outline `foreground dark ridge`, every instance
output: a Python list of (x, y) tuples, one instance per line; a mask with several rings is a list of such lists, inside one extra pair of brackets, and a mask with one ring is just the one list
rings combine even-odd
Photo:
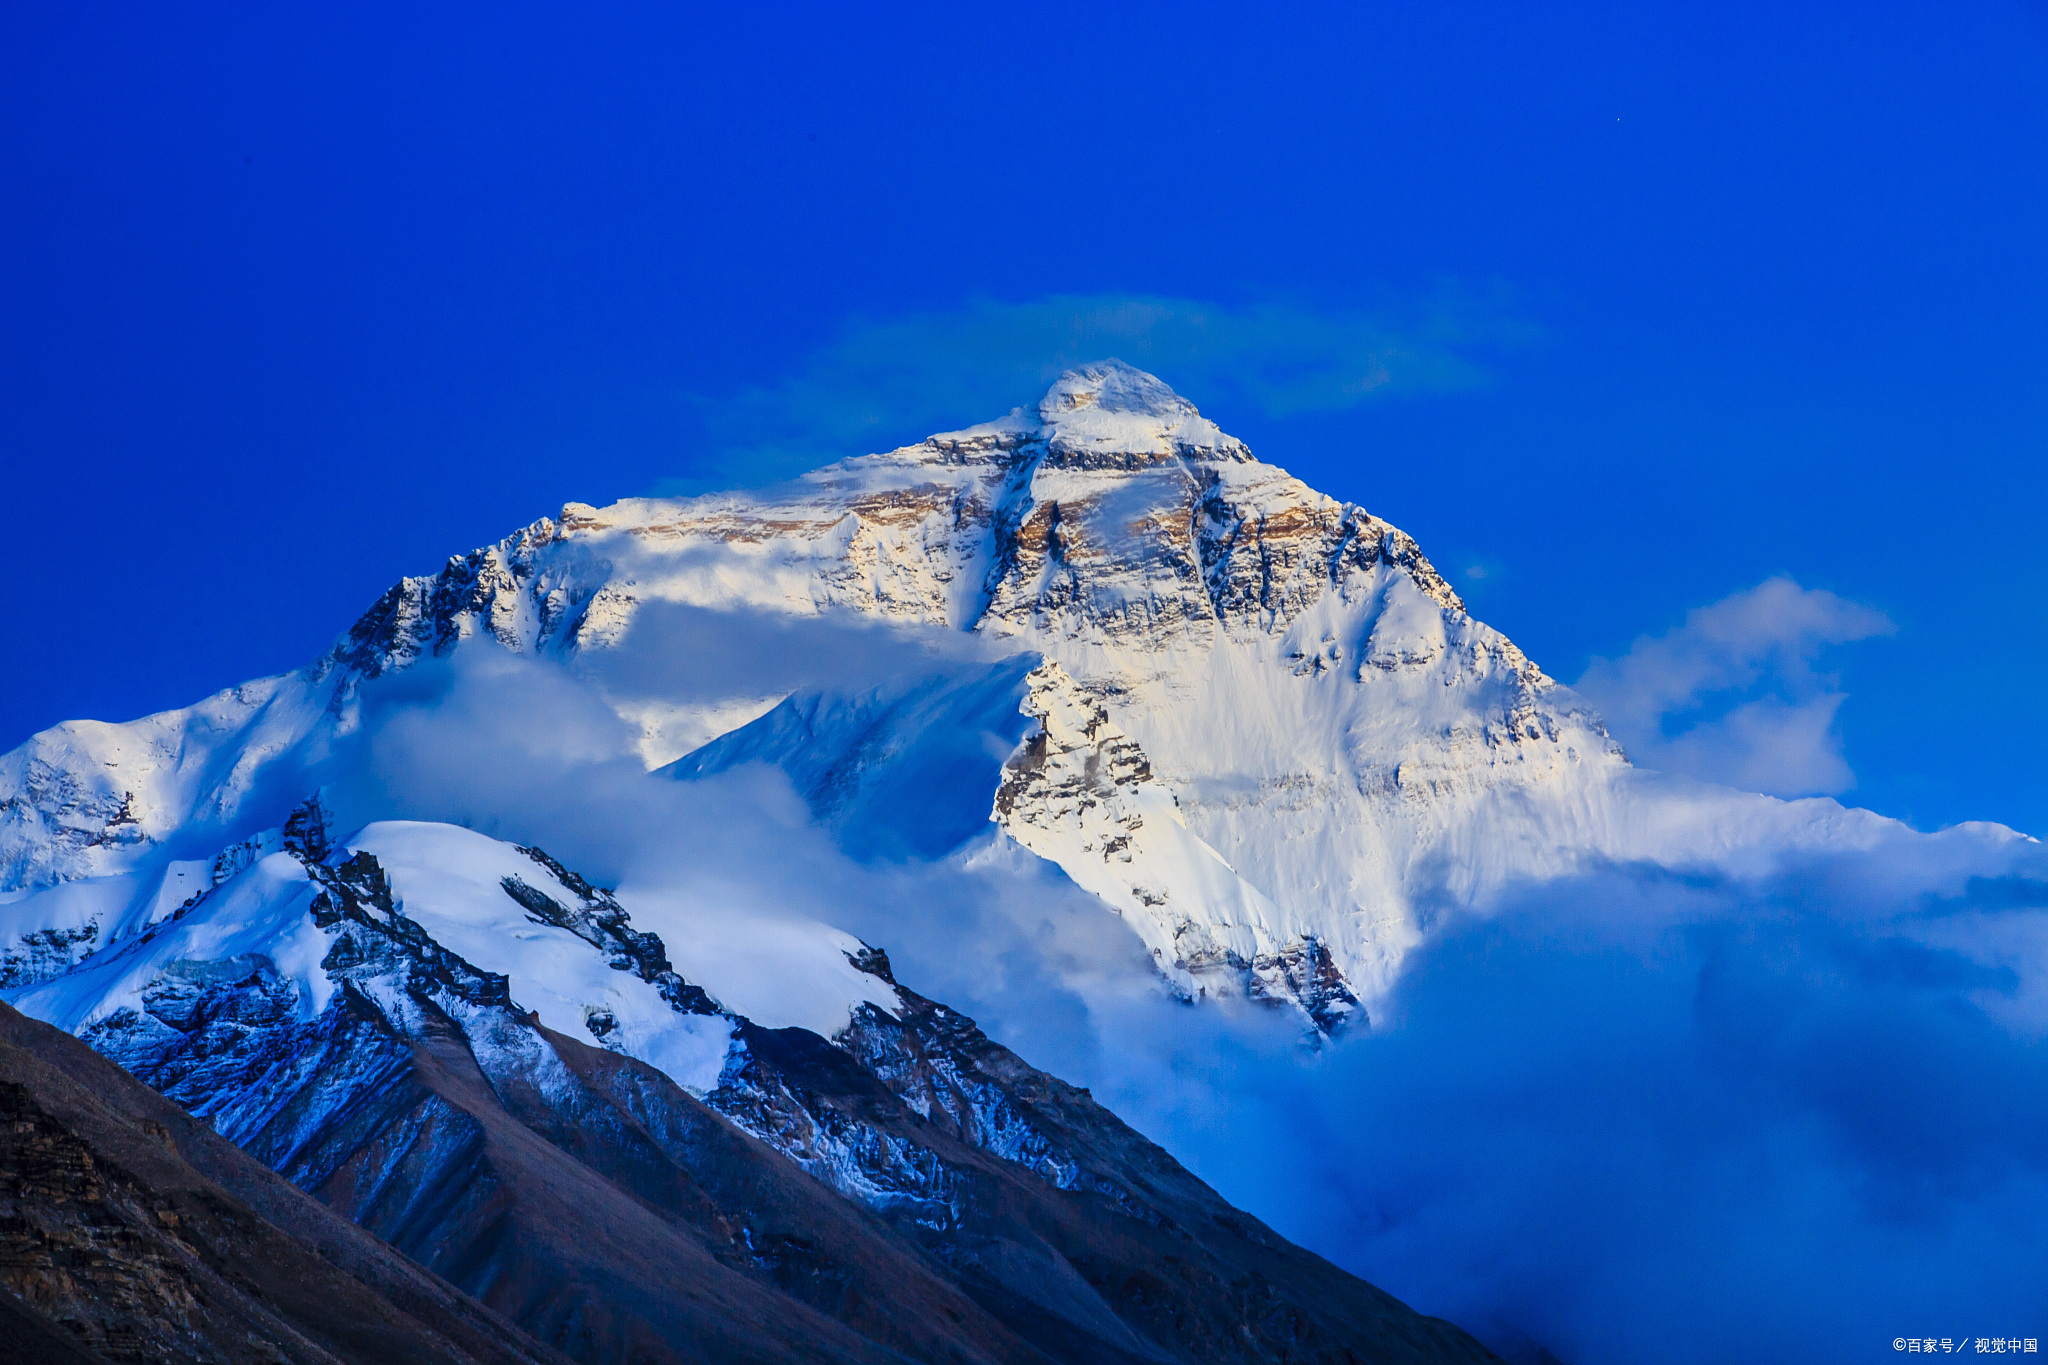
[(101, 1365), (114, 1361), (254, 1363), (416, 1362), (420, 1365), (567, 1365), (562, 1356), (310, 1198), (81, 1042), (0, 1004), (0, 1358), (12, 1365)]

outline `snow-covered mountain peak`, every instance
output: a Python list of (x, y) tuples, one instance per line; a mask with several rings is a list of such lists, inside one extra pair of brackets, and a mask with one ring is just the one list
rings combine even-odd
[(1020, 408), (995, 421), (932, 436), (917, 446), (832, 467), (831, 474), (884, 462), (961, 463), (992, 456), (1006, 463), (1030, 466), (1140, 469), (1169, 457), (1250, 460), (1249, 451), (1158, 378), (1116, 359), (1082, 365), (1060, 375), (1032, 409)]
[(1087, 364), (1066, 371), (1051, 385), (1038, 405), (1042, 420), (1050, 424), (1064, 414), (1087, 408), (1098, 408), (1105, 412), (1160, 418), (1175, 418), (1198, 415), (1194, 405), (1174, 392), (1163, 380), (1113, 357), (1105, 361)]
[(1157, 377), (1115, 359), (1070, 369), (1052, 384), (1037, 406), (1043, 436), (1055, 456), (1088, 452), (1163, 456), (1177, 454), (1244, 453), (1243, 445), (1224, 433)]
[[(1154, 376), (1114, 360), (1069, 370), (1033, 409), (892, 451), (844, 460), (772, 489), (579, 505), (395, 586), (310, 668), (128, 726), (64, 727), (0, 758), (0, 892), (128, 871), (201, 824), (229, 839), (274, 820), (271, 767), (309, 761), (356, 725), (358, 695), (378, 678), (465, 646), (553, 659), (594, 680), (611, 650), (724, 652), (760, 629), (797, 631), (822, 618), (920, 639), (980, 637), (933, 660), (915, 686), (837, 679), (801, 698), (783, 670), (733, 661), (727, 694), (688, 685), (624, 697), (590, 685), (641, 736), (638, 757), (651, 769), (711, 773), (739, 753), (783, 766), (841, 832), (867, 828), (834, 793), (873, 792), (924, 810), (916, 837), (890, 845), (929, 857), (986, 832), (1004, 758), (1027, 719), (1045, 730), (1043, 764), (1014, 770), (999, 826), (1129, 918), (1170, 978), (1188, 992), (1253, 994), (1260, 973), (1282, 972), (1288, 999), (1370, 1003), (1420, 937), (1411, 890), (1425, 876), (1473, 887), (1571, 862), (1579, 848), (1605, 845), (1609, 781), (1627, 766), (1597, 719), (1495, 630), (1476, 620), (1407, 534), (1262, 462)], [(1509, 847), (1473, 833), (1506, 807), (1558, 825)], [(956, 773), (979, 788), (924, 789), (924, 773)], [(78, 945), (24, 941), (23, 953), (57, 960)], [(732, 635), (667, 639), (659, 620)], [(640, 661), (647, 678), (667, 676), (667, 656)], [(1059, 665), (1023, 686), (1037, 662)]]

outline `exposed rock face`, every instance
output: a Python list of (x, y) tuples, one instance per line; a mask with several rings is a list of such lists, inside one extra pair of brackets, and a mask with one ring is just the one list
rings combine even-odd
[(1328, 1036), (1349, 1023), (1364, 1020), (1363, 1008), (1325, 947), (1313, 936), (1296, 938), (1271, 954), (1261, 954), (1253, 962), (1246, 990), (1252, 997), (1270, 1003), (1288, 1003), (1300, 1008), (1320, 1034)]
[(1151, 765), (1139, 744), (1111, 722), (1107, 709), (1075, 684), (1058, 663), (1048, 662), (1028, 676), (1023, 710), (1040, 724), (1006, 765), (994, 803), (994, 818), (1017, 842), (1064, 867), (1075, 880), (1117, 909), (1146, 942), (1158, 967), (1186, 996), (1223, 995), (1298, 1007), (1318, 1034), (1328, 1034), (1358, 1014), (1359, 1004), (1329, 954), (1312, 935), (1283, 936), (1284, 915), (1187, 827), (1174, 796), (1154, 779)]
[(78, 925), (31, 929), (21, 934), (13, 947), (0, 955), (0, 989), (28, 986), (62, 974), (99, 944), (101, 927), (96, 919)]
[(148, 837), (136, 819), (134, 794), (113, 781), (93, 781), (98, 775), (81, 772), (58, 747), (33, 741), (0, 761), (0, 885), (31, 885), (56, 880), (98, 863), (107, 853), (116, 854), (146, 843)]
[(279, 1362), (447, 1362), (451, 1365), (557, 1365), (563, 1358), (323, 1208), (70, 1037), (0, 1005), (0, 1337), (7, 1360), (90, 1365), (121, 1361), (275, 1365)]
[[(574, 905), (565, 905), (514, 875), (500, 879), (505, 892), (539, 922), (564, 927), (605, 955), (607, 964), (615, 970), (630, 971), (657, 988), (663, 999), (680, 1012), (710, 1015), (718, 1010), (703, 989), (684, 981), (672, 968), (659, 936), (631, 930), (628, 914), (611, 892), (595, 887), (536, 847), (523, 847), (519, 849), (578, 897)], [(598, 1014), (587, 1021), (592, 1033), (601, 1040), (611, 1031)]]
[[(444, 654), (463, 639), (483, 633), (510, 650), (524, 652), (573, 639), (596, 591), (576, 585), (545, 558), (544, 552), (557, 541), (559, 529), (555, 521), (544, 517), (498, 544), (451, 558), (438, 575), (405, 578), (385, 593), (315, 668), (316, 676), (338, 673), (350, 683), (372, 679), (426, 657)], [(349, 696), (346, 688), (336, 697), (338, 702)]]

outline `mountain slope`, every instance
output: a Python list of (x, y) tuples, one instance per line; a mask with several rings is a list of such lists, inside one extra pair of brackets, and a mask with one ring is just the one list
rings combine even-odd
[[(610, 893), (546, 856), (449, 826), (380, 824), (338, 841), (313, 801), (205, 894), (17, 997), (25, 1008), (68, 1027), (301, 1187), (577, 1360), (976, 1361), (1486, 1360), (1477, 1344), (1284, 1241), (1236, 1210), (1088, 1097), (1027, 1066), (957, 1014), (897, 986), (884, 956), (827, 926), (787, 922), (730, 932), (704, 956), (700, 909)], [(756, 998), (778, 1012), (762, 1023), (729, 1007)]]
[(0, 1324), (10, 1360), (236, 1362), (444, 1362), (465, 1365), (557, 1365), (563, 1358), (334, 1215), (70, 1036), (0, 1006), (0, 1267)]

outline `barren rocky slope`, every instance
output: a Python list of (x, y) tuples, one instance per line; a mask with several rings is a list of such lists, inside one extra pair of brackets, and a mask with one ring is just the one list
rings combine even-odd
[(564, 1358), (323, 1207), (75, 1039), (0, 1004), (0, 1339), (9, 1362), (165, 1362), (249, 1365), (414, 1362), (424, 1365), (563, 1365)]

